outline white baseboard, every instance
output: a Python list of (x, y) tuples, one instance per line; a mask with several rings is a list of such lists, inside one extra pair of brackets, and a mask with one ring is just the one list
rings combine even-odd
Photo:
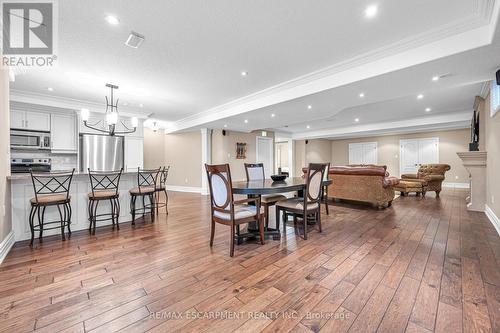
[(498, 234), (500, 235), (500, 220), (493, 211), (486, 203), (485, 206), (485, 213), (488, 218), (495, 228)]
[(442, 185), (443, 187), (450, 188), (468, 189), (470, 186), (470, 184), (468, 183), (457, 183), (447, 182), (443, 182)]
[(14, 244), (14, 234), (12, 230), (7, 236), (0, 244), (0, 264), (1, 264)]
[(201, 194), (203, 188), (199, 187), (180, 186), (167, 185), (167, 190), (169, 191), (182, 192), (197, 193)]

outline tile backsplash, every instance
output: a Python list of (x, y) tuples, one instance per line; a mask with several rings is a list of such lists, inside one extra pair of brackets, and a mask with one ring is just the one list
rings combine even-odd
[(56, 171), (59, 170), (69, 170), (73, 168), (78, 169), (78, 160), (76, 154), (53, 154), (49, 152), (37, 151), (21, 151), (11, 150), (11, 158), (50, 158), (52, 161), (52, 170)]

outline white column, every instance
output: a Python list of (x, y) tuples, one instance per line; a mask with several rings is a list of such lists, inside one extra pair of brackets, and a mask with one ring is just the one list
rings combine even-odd
[(473, 151), (471, 152), (458, 152), (457, 155), (462, 159), (464, 167), (466, 168), (470, 176), (470, 194), (469, 201), (466, 208), (471, 211), (475, 211), (484, 212), (486, 202), (486, 179), (487, 153), (484, 151)]
[(204, 195), (209, 195), (208, 182), (206, 174), (205, 164), (211, 164), (211, 160), (212, 134), (212, 130), (207, 128), (201, 128), (201, 143), (202, 147), (201, 166), (201, 185), (202, 183), (201, 194)]

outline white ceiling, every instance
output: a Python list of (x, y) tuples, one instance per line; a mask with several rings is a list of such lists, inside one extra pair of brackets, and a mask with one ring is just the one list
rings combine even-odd
[[(186, 130), (203, 127), (221, 128), (225, 124), (232, 130), (248, 131), (260, 128), (276, 129), (303, 136), (310, 132), (347, 126), (355, 116), (362, 122), (392, 121), (422, 114), (422, 107), (430, 105), (433, 109), (432, 114), (459, 112), (469, 108), (472, 99), (479, 91), (479, 83), (492, 77), (492, 69), (500, 65), (494, 52), (488, 47), (472, 51), (468, 50), (490, 43), (486, 29), (494, 25), (498, 18), (498, 3), (493, 7), (493, 0), (391, 0), (379, 1), (379, 15), (372, 19), (364, 18), (363, 10), (373, 1), (291, 0), (210, 0), (175, 1), (91, 0), (65, 0), (59, 2), (59, 43), (57, 68), (18, 75), (12, 85), (14, 100), (30, 96), (42, 101), (46, 99), (71, 101), (76, 108), (79, 102), (103, 103), (107, 91), (103, 84), (110, 82), (120, 85), (119, 96), (124, 111), (152, 114), (153, 118), (174, 122), (172, 130)], [(344, 69), (358, 67), (358, 74), (321, 88), (307, 89), (277, 97), (261, 94), (285, 86), (297, 78), (308, 76), (310, 86), (323, 80), (326, 68), (329, 75), (341, 77)], [(380, 72), (369, 70), (359, 76), (360, 68), (371, 61), (382, 61), (397, 53), (416, 51), (405, 58), (414, 64), (393, 61), (376, 67)], [(137, 51), (123, 45), (131, 29), (145, 35), (146, 40)], [(111, 27), (103, 18), (109, 14), (117, 15), (121, 23)], [(454, 74), (436, 83), (429, 81), (432, 74)], [(415, 93), (425, 93), (425, 99), (414, 104)], [(253, 106), (240, 107), (240, 101), (256, 100)], [(356, 97), (362, 90), (367, 95), (363, 100)], [(241, 77), (240, 71), (248, 71), (248, 77)], [(423, 46), (431, 47), (429, 52), (423, 52)], [(309, 104), (314, 106), (309, 112), (305, 107)], [(49, 94), (46, 87), (51, 87), (55, 90)]]

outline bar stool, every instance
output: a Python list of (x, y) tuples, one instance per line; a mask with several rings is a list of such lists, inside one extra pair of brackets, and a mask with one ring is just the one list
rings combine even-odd
[[(137, 186), (129, 190), (131, 198), (130, 205), (131, 209), (132, 221), (132, 225), (135, 225), (135, 217), (137, 212), (142, 212), (142, 217), (149, 211), (151, 219), (154, 223), (155, 213), (155, 202), (154, 198), (156, 189), (158, 175), (160, 171), (160, 169), (147, 170), (138, 168), (137, 175)], [(137, 197), (142, 197), (142, 208), (136, 208), (136, 203)], [(148, 206), (145, 202), (145, 197), (148, 197), (149, 201)]]
[[(91, 191), (88, 195), (89, 203), (88, 202), (89, 222), (89, 232), (95, 235), (96, 227), (96, 223), (111, 220), (114, 230), (115, 224), (119, 231), (119, 225), (118, 221), (120, 213), (119, 193), (118, 189), (119, 187), (119, 183), (123, 169), (116, 171), (92, 171), (88, 168), (88, 174), (90, 179)], [(109, 200), (111, 209), (111, 213), (107, 213), (97, 214), (99, 202)]]
[[(67, 225), (68, 231), (68, 237), (72, 236), (70, 227), (72, 211), (71, 206), (71, 198), (69, 193), (72, 180), (75, 171), (74, 168), (71, 172), (67, 171), (55, 172), (40, 174), (35, 174), (30, 171), (35, 197), (30, 200), (31, 208), (29, 220), (31, 235), (30, 247), (33, 246), (35, 232), (39, 231), (39, 241), (42, 242), (43, 231), (59, 228), (61, 229), (62, 240), (65, 241), (65, 228)], [(53, 221), (45, 222), (45, 213), (46, 207), (57, 206), (60, 219)], [(46, 228), (46, 225), (58, 224), (58, 226)], [(37, 216), (38, 224), (35, 226), (35, 216)]]
[[(166, 167), (162, 167), (164, 168), (160, 170), (159, 177), (159, 183), (156, 185), (155, 190), (156, 212), (158, 215), (159, 213), (159, 208), (165, 207), (167, 216), (168, 214), (168, 196), (166, 188), (166, 181), (167, 179), (170, 166)], [(160, 194), (163, 192), (165, 195), (165, 202), (160, 202)]]

